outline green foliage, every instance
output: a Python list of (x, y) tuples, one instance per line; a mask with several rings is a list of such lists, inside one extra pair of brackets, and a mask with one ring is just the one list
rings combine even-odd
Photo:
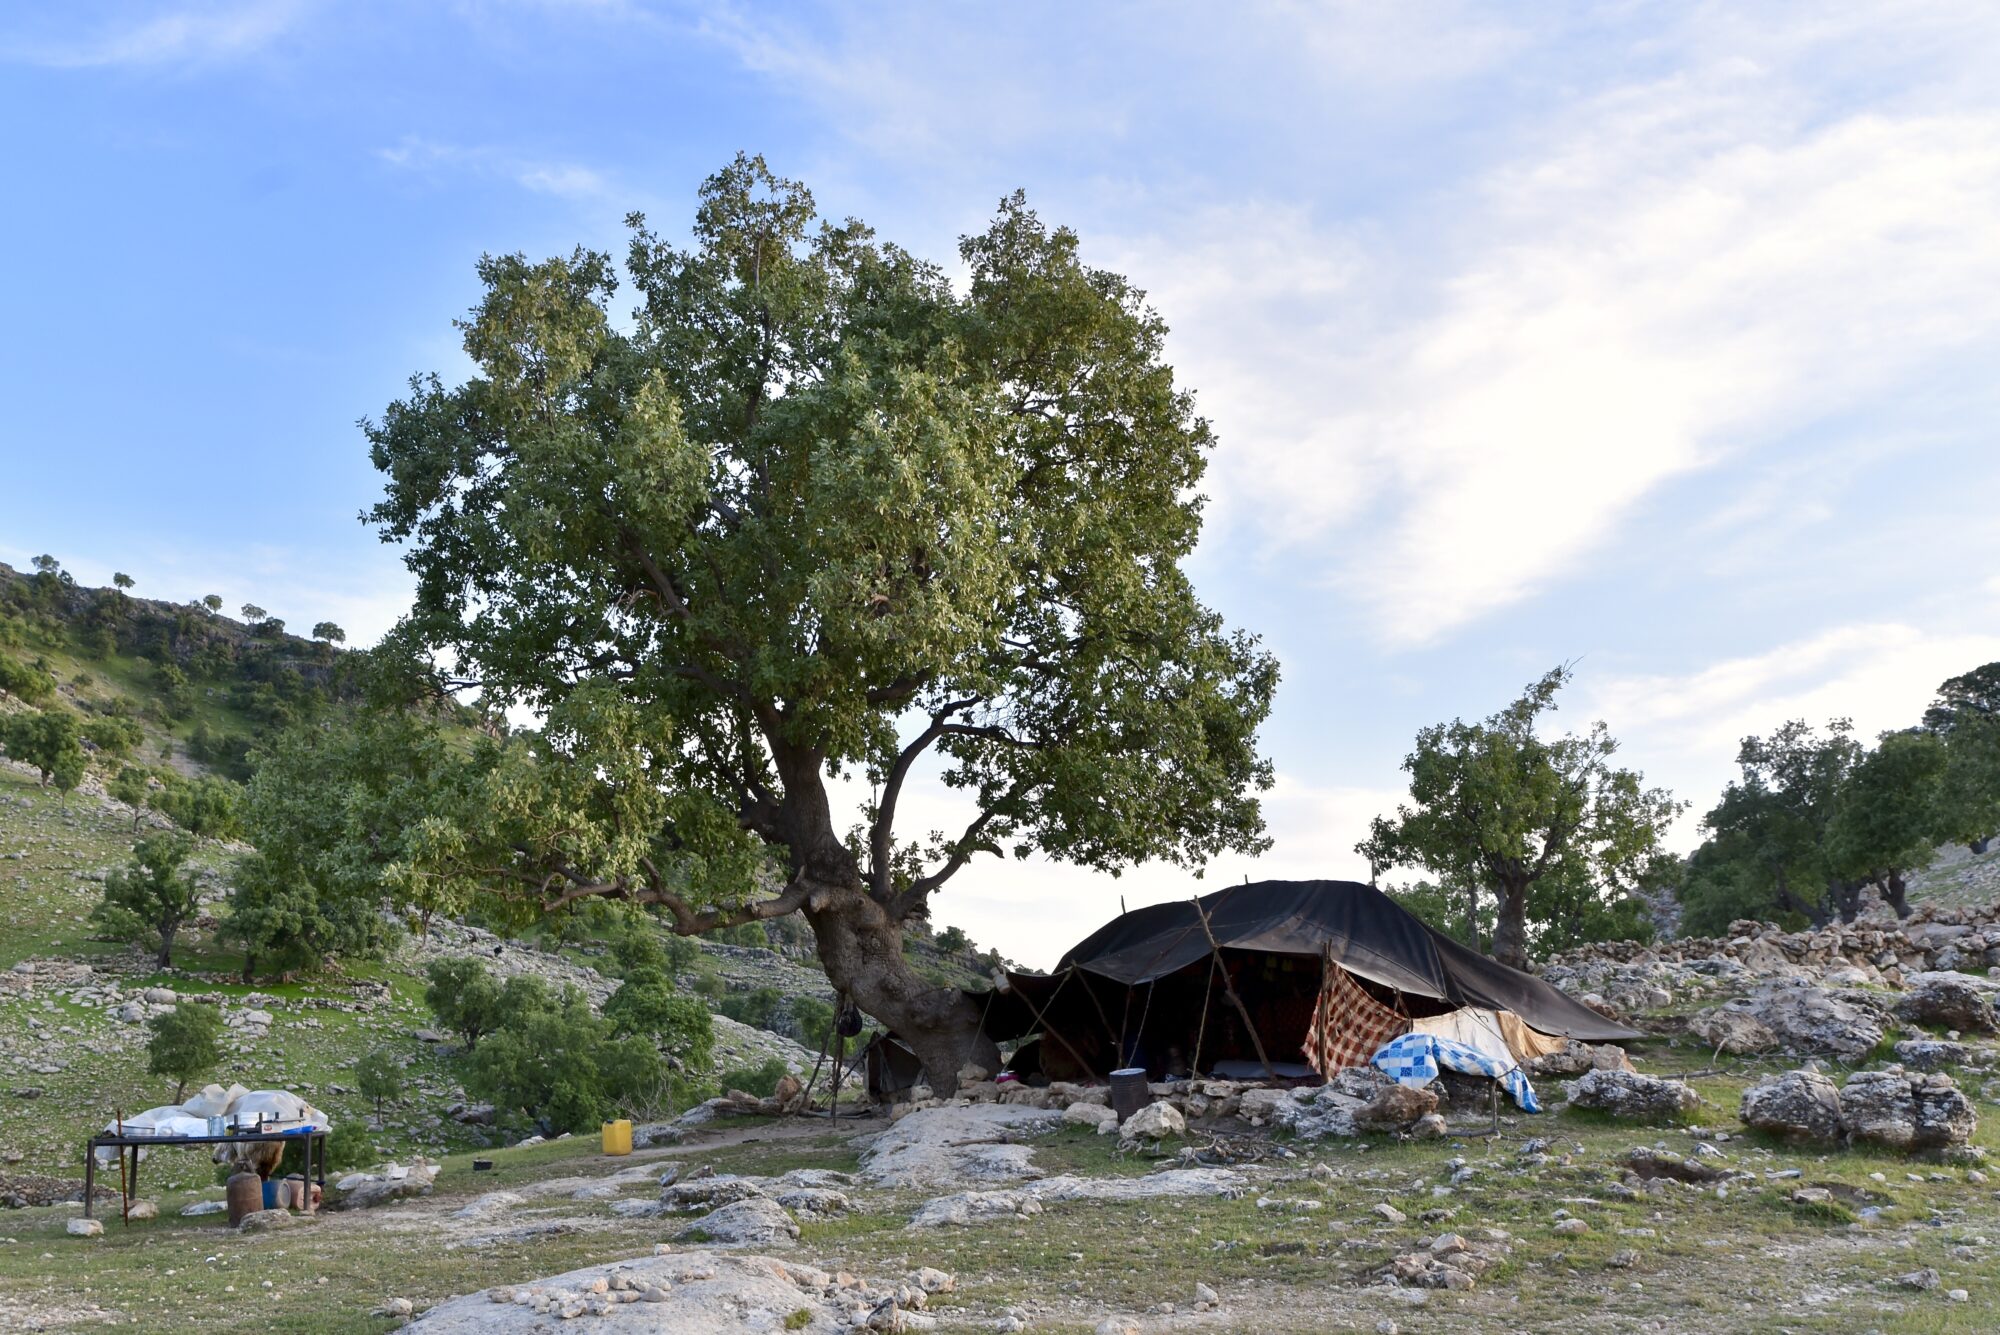
[(221, 1059), (219, 1040), (224, 1028), (221, 1012), (216, 1007), (183, 999), (173, 1009), (151, 1017), (147, 1022), (149, 1037), (147, 1048), (150, 1073), (177, 1081), (174, 1103), (180, 1102), (188, 1082), (211, 1070)]
[(55, 782), (66, 791), (76, 785), (86, 762), (81, 743), (82, 731), (78, 716), (67, 708), (57, 707), (0, 717), (0, 748), (13, 758), (36, 768), (44, 785)]
[(161, 775), (162, 785), (150, 794), (150, 804), (183, 829), (200, 838), (233, 839), (244, 833), (242, 806), (244, 791), (240, 785), (216, 776), (206, 775), (190, 780), (168, 771)]
[[(449, 957), (432, 961), (426, 970), (425, 1004), (444, 1029), (459, 1037), (468, 1052), (476, 1048), (480, 1039), (499, 1027), (503, 1017), (501, 983), (479, 960), (469, 957)], [(525, 999), (525, 993), (516, 997), (517, 1004)]]
[(1828, 836), (1839, 793), (1864, 750), (1852, 737), (1849, 721), (1833, 720), (1824, 735), (1802, 720), (1789, 721), (1767, 737), (1746, 737), (1738, 751), (1741, 779), (1728, 785), (1703, 822), (1711, 837), (1689, 861), (1684, 901), (1692, 911), (1684, 920), (1690, 930), (1720, 931), (1733, 919), (1784, 916), (1822, 924), (1838, 911), (1853, 916), (1855, 885), (1838, 883), (1828, 852)]
[(146, 944), (157, 943), (156, 961), (160, 968), (171, 967), (171, 950), (180, 927), (199, 912), (199, 890), (194, 878), (183, 867), (193, 848), (193, 840), (177, 831), (143, 838), (135, 847), (130, 864), (106, 876), (103, 898), (90, 915), (102, 932), (114, 939)]
[(133, 754), (144, 741), (144, 733), (137, 723), (127, 718), (106, 716), (102, 716), (85, 721), (83, 725), (83, 737), (101, 752), (109, 756), (124, 757)]
[(1946, 765), (1938, 796), (1937, 833), (1940, 838), (1966, 843), (1981, 852), (1991, 836), (2000, 832), (2000, 719), (1964, 718), (1943, 735)]
[(956, 926), (947, 926), (938, 933), (935, 939), (935, 943), (938, 949), (948, 954), (958, 954), (971, 950), (972, 942), (968, 934)]
[(733, 1020), (757, 1028), (776, 1031), (778, 1014), (784, 1003), (784, 995), (774, 988), (762, 987), (745, 992), (732, 994), (724, 998), (716, 1008), (718, 1012)]
[[(233, 735), (218, 729), (212, 729), (204, 722), (197, 723), (190, 736), (187, 749), (190, 758), (224, 773), (240, 782), (249, 779), (253, 767), (249, 759), (252, 744), (249, 738)], [(246, 707), (246, 712), (258, 713), (257, 709)], [(289, 717), (289, 709), (284, 712)]]
[(825, 1047), (830, 1037), (836, 1013), (831, 1004), (809, 996), (796, 996), (790, 1001), (793, 1035), (804, 1045), (817, 1049)]
[[(416, 661), (450, 657), (500, 705), (529, 704), (548, 719), (542, 739), (485, 753), (478, 782), (495, 799), (465, 804), (458, 846), (432, 845), (435, 874), (504, 867), (492, 880), (541, 894), (645, 895), (701, 926), (723, 925), (769, 891), (768, 847), (787, 886), (807, 877), (844, 892), (824, 912), (859, 913), (863, 886), (897, 923), (919, 917), (931, 893), (978, 852), (1046, 855), (1107, 870), (1154, 859), (1185, 865), (1264, 846), (1257, 795), (1272, 778), (1254, 743), (1277, 682), (1276, 662), (1199, 602), (1180, 566), (1196, 544), (1210, 431), (1163, 359), (1165, 325), (1123, 277), (1084, 265), (1074, 233), (1045, 225), (1018, 196), (961, 249), (966, 286), (852, 223), (820, 223), (806, 189), (743, 157), (704, 184), (691, 250), (677, 249), (635, 219), (628, 266), (641, 303), (635, 325), (611, 318), (614, 262), (587, 250), (542, 263), (501, 255), (479, 264), (485, 292), (464, 333), (477, 373), (460, 387), (423, 377), (367, 431), (388, 492), (371, 517), (405, 548), (419, 591), (405, 631)], [(912, 840), (895, 827), (895, 795), (916, 757), (934, 748), (973, 809), (959, 834)], [(825, 825), (825, 782), (840, 773), (867, 774), (882, 793), (853, 849)]]
[(195, 691), (186, 673), (173, 661), (159, 663), (155, 670), (155, 682), (168, 717), (174, 719), (182, 719), (192, 712), (196, 703)]
[(1569, 936), (1575, 914), (1593, 906), (1607, 910), (1651, 860), (1670, 821), (1684, 807), (1663, 790), (1643, 788), (1641, 774), (1611, 765), (1617, 744), (1601, 721), (1584, 733), (1545, 739), (1535, 726), (1572, 674), (1559, 667), (1529, 686), (1520, 698), (1483, 722), (1439, 724), (1422, 730), (1403, 768), (1411, 775), (1411, 804), (1400, 805), (1395, 820), (1376, 817), (1368, 838), (1355, 846), (1377, 871), (1399, 865), (1424, 868), (1449, 885), (1477, 887), (1495, 900), (1494, 954), (1505, 962), (1524, 966), (1530, 944), (1542, 949)]
[(311, 638), (336, 644), (345, 643), (346, 635), (343, 629), (335, 623), (328, 621), (322, 621), (313, 626)]
[(1932, 731), (1948, 734), (1963, 723), (2000, 722), (2000, 662), (1993, 662), (1940, 683), (1936, 697), (1923, 716), (1922, 727)]
[(30, 704), (41, 704), (52, 698), (57, 690), (57, 682), (53, 674), (4, 652), (0, 652), (0, 690)]
[(1947, 759), (1946, 745), (1935, 734), (1912, 731), (1887, 735), (1854, 765), (1837, 795), (1827, 830), (1827, 858), (1836, 877), (1875, 883), (1900, 915), (1907, 914), (1904, 875), (1928, 862), (1939, 839)]
[(401, 1060), (387, 1047), (377, 1046), (366, 1053), (356, 1062), (355, 1075), (359, 1094), (373, 1104), (379, 1117), (384, 1102), (394, 1102), (401, 1098), (404, 1088), (404, 1070)]
[(343, 1118), (334, 1125), (326, 1141), (327, 1167), (329, 1172), (364, 1168), (379, 1162), (379, 1153), (362, 1120)]
[(603, 1014), (617, 1037), (636, 1036), (650, 1039), (686, 1073), (705, 1073), (712, 1063), (714, 1042), (712, 1018), (707, 1006), (695, 998), (678, 994), (667, 974), (656, 969), (643, 967), (631, 970), (603, 1005)]
[(774, 1094), (777, 1084), (789, 1071), (784, 1060), (774, 1057), (757, 1066), (739, 1066), (726, 1069), (718, 1074), (716, 1083), (723, 1091), (738, 1090), (763, 1098), (770, 1097)]
[(637, 1037), (615, 1037), (609, 1024), (592, 1013), (587, 997), (569, 988), (559, 997), (532, 1008), (509, 1008), (499, 1028), (488, 1034), (466, 1061), (468, 1089), (510, 1113), (518, 1114), (547, 1131), (589, 1132), (620, 1105), (648, 1103), (662, 1096), (668, 1079), (665, 1063), (651, 1041)]
[(226, 917), (220, 935), (245, 951), (244, 980), (249, 983), (262, 973), (288, 977), (322, 967), (331, 959), (367, 957), (379, 952), (388, 936), (374, 902), (362, 897), (329, 895), (286, 871), (283, 864), (260, 851), (241, 859), (231, 886)]
[(128, 765), (123, 766), (107, 786), (107, 792), (112, 798), (129, 806), (133, 813), (133, 830), (137, 830), (144, 810), (150, 803), (152, 788), (148, 772), (143, 767)]

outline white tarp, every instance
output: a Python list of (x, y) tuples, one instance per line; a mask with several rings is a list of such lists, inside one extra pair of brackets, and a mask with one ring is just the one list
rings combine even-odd
[[(163, 1138), (209, 1135), (208, 1117), (219, 1116), (246, 1129), (258, 1124), (278, 1123), (281, 1130), (308, 1127), (330, 1131), (331, 1119), (299, 1096), (284, 1090), (247, 1091), (237, 1084), (226, 1090), (213, 1083), (185, 1103), (154, 1108), (105, 1124), (103, 1133)], [(115, 1162), (118, 1150), (102, 1146), (95, 1152), (101, 1163)]]
[(1497, 1015), (1494, 1011), (1473, 1007), (1463, 1007), (1440, 1015), (1414, 1019), (1411, 1024), (1412, 1031), (1452, 1040), (1474, 1049), (1498, 1062), (1504, 1069), (1519, 1064), (1506, 1040)]

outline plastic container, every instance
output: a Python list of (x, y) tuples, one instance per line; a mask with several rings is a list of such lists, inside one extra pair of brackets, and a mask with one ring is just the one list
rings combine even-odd
[(280, 1182), (268, 1179), (263, 1179), (261, 1185), (262, 1209), (279, 1209), (281, 1204)]
[(616, 1119), (602, 1124), (602, 1152), (607, 1155), (629, 1155), (633, 1148), (633, 1123), (628, 1119)]
[(1152, 1100), (1145, 1068), (1124, 1068), (1110, 1072), (1109, 1078), (1111, 1104), (1121, 1124), (1149, 1104)]

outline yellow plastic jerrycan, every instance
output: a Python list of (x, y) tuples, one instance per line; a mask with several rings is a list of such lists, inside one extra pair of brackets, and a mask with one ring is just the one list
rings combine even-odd
[(602, 1123), (602, 1152), (607, 1155), (629, 1155), (633, 1148), (633, 1123), (628, 1119), (620, 1119)]

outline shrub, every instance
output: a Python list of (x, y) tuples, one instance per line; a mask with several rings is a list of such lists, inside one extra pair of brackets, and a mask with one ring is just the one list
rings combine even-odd
[(127, 718), (111, 717), (98, 717), (85, 722), (82, 729), (83, 737), (102, 752), (108, 755), (122, 757), (132, 754), (144, 740), (144, 733), (137, 723)]
[(717, 1083), (724, 1091), (739, 1090), (761, 1098), (773, 1096), (778, 1082), (788, 1073), (788, 1067), (782, 1059), (774, 1057), (757, 1066), (743, 1066), (730, 1068), (718, 1074)]
[(188, 1081), (213, 1068), (220, 1060), (219, 1039), (223, 1029), (222, 1015), (216, 1007), (183, 1000), (174, 1009), (152, 1017), (146, 1024), (150, 1035), (147, 1047), (150, 1073), (176, 1080), (175, 1103), (181, 1102)]
[(650, 1041), (635, 1037), (615, 1038), (609, 1025), (591, 1012), (587, 996), (570, 988), (547, 1009), (507, 1012), (500, 1027), (488, 1035), (468, 1060), (467, 1087), (501, 1109), (522, 1115), (546, 1132), (591, 1130), (618, 1105), (658, 1100), (667, 1080), (666, 1064)]
[(700, 1000), (678, 994), (667, 976), (655, 968), (639, 968), (630, 972), (604, 1004), (603, 1013), (616, 1035), (650, 1038), (663, 1052), (677, 1062), (681, 1070), (691, 1074), (707, 1072), (713, 1060), (713, 1027), (710, 1012)]
[(432, 961), (425, 971), (428, 981), (424, 994), (425, 1003), (442, 1026), (459, 1037), (468, 1052), (476, 1048), (480, 1039), (499, 1027), (502, 1018), (501, 1003), (503, 990), (498, 980), (475, 958), (457, 957)]
[(725, 998), (717, 1008), (721, 1014), (739, 1022), (754, 1027), (775, 1031), (778, 1013), (785, 999), (776, 988), (760, 987), (746, 993), (734, 994)]
[(404, 1087), (404, 1071), (401, 1061), (388, 1048), (379, 1046), (364, 1054), (356, 1063), (355, 1070), (359, 1094), (373, 1104), (379, 1118), (384, 1102), (394, 1102), (401, 1097)]
[(30, 704), (39, 704), (51, 698), (55, 693), (58, 683), (52, 674), (5, 653), (0, 653), (0, 690)]
[(378, 1151), (362, 1121), (358, 1119), (344, 1119), (334, 1124), (325, 1144), (327, 1157), (326, 1167), (329, 1172), (363, 1168), (378, 1162)]
[(179, 929), (199, 910), (199, 892), (193, 877), (183, 869), (193, 845), (186, 835), (170, 832), (151, 836), (137, 843), (130, 863), (107, 877), (102, 899), (90, 916), (111, 939), (150, 944), (157, 940), (157, 964), (162, 968), (171, 967), (171, 951)]

